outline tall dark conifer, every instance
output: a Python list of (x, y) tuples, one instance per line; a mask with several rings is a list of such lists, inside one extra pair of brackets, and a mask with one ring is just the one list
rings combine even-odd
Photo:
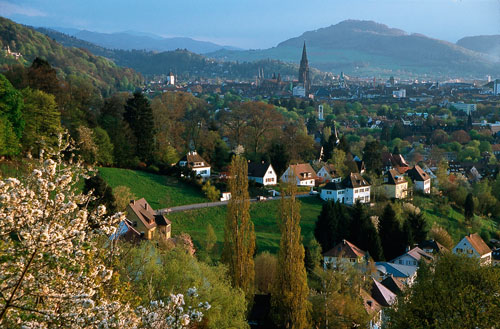
[(400, 255), (404, 252), (406, 247), (405, 243), (405, 239), (402, 232), (401, 226), (392, 207), (390, 203), (385, 207), (382, 215), (379, 220), (379, 233), (385, 259), (389, 261)]
[(142, 162), (143, 161), (148, 162), (152, 160), (154, 145), (154, 120), (152, 110), (148, 99), (140, 92), (135, 92), (132, 98), (128, 99), (125, 106), (124, 119), (128, 124), (132, 130), (137, 141), (136, 150), (136, 154)]
[(357, 202), (351, 210), (350, 232), (348, 240), (363, 250), (367, 250), (372, 258), (377, 261), (383, 259), (381, 243), (376, 229), (364, 207), (361, 203)]

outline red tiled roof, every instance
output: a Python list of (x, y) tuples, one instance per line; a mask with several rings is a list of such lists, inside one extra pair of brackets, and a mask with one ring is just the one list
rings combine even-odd
[(491, 250), (477, 233), (473, 233), (475, 234), (470, 234), (465, 237), (469, 242), (474, 249), (482, 256), (486, 254), (491, 252)]

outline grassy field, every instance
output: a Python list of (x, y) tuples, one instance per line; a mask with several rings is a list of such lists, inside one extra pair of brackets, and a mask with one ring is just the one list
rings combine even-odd
[[(223, 241), (225, 215), (226, 217), (227, 206), (219, 207), (207, 208), (176, 213), (173, 213), (167, 216), (172, 222), (173, 235), (183, 232), (190, 234), (198, 247), (203, 244), (206, 228), (209, 223), (214, 227), (218, 240), (217, 242), (220, 248)], [(276, 254), (279, 248), (280, 233), (277, 223), (279, 201), (276, 200), (259, 203), (251, 203), (251, 218), (254, 223), (256, 235), (258, 253), (266, 250)], [(314, 225), (321, 210), (322, 203), (318, 198), (301, 198), (301, 221), (302, 235), (307, 236), (313, 232)]]
[(202, 192), (197, 188), (179, 181), (172, 177), (157, 175), (145, 172), (125, 169), (113, 168), (104, 168), (99, 168), (100, 174), (112, 188), (119, 186), (125, 186), (129, 187), (134, 195), (138, 198), (145, 198), (153, 209), (158, 209), (175, 206), (207, 202)]
[(445, 228), (457, 244), (466, 234), (485, 231), (491, 233), (496, 232), (499, 228), (498, 224), (493, 219), (476, 216), (475, 219), (477, 225), (472, 227), (467, 226), (463, 214), (455, 208), (451, 206), (448, 208), (446, 213), (443, 213), (441, 208), (429, 197), (416, 196), (415, 203), (423, 212), (430, 228), (434, 222)]

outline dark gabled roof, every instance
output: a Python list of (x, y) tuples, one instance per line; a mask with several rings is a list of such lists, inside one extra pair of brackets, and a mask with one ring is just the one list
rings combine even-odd
[(404, 177), (397, 171), (393, 169), (390, 169), (387, 173), (387, 184), (394, 185), (396, 185), (406, 183), (406, 181)]
[(345, 189), (342, 183), (336, 182), (328, 182), (323, 188), (323, 190), (343, 190)]
[(414, 247), (414, 248), (408, 251), (402, 255), (395, 258), (396, 259), (391, 260), (391, 262), (395, 262), (395, 260), (403, 256), (407, 255), (411, 257), (417, 261), (424, 260), (422, 261), (428, 262), (432, 261), (434, 258), (433, 256), (424, 251), (420, 248), (418, 247)]
[(381, 305), (386, 307), (390, 306), (394, 303), (396, 299), (396, 295), (390, 290), (382, 284), (380, 283), (374, 279), (372, 279), (372, 281), (371, 296)]
[(422, 249), (431, 249), (435, 252), (441, 253), (445, 252), (449, 252), (449, 250), (438, 242), (434, 240), (427, 240), (422, 242), (417, 246)]
[(330, 250), (324, 253), (323, 256), (330, 257), (336, 257), (353, 258), (364, 257), (366, 256), (366, 252), (362, 250), (353, 244), (348, 241), (344, 239), (343, 241), (339, 243)]
[(352, 188), (365, 187), (370, 186), (370, 183), (361, 176), (361, 174), (357, 173), (351, 173), (342, 181), (342, 185), (346, 188)]
[(427, 173), (422, 170), (420, 166), (416, 165), (414, 167), (407, 172), (409, 177), (414, 181), (426, 181), (430, 179), (430, 177)]
[(356, 161), (355, 159), (355, 163), (358, 169), (359, 174), (360, 173), (364, 171), (366, 171), (365, 162), (363, 161)]
[(382, 284), (392, 292), (397, 295), (398, 295), (403, 292), (404, 287), (403, 283), (397, 279), (392, 276), (390, 276), (381, 281)]
[(334, 177), (339, 177), (338, 173), (333, 164), (326, 164), (321, 168), (325, 168), (325, 169), (329, 175), (333, 178)]
[(387, 152), (383, 152), (382, 155), (382, 161), (384, 165), (384, 166), (399, 167), (409, 167), (409, 165), (401, 154), (394, 154)]
[(271, 164), (267, 163), (262, 163), (252, 162), (248, 164), (248, 176), (251, 177), (264, 177), (267, 172), (269, 167), (271, 166), (272, 168)]

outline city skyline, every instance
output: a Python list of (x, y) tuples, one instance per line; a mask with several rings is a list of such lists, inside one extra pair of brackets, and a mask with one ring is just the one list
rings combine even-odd
[(158, 0), (132, 1), (103, 1), (89, 0), (85, 1), (41, 0), (0, 0), (0, 15), (26, 25), (83, 29), (91, 31), (110, 33), (131, 30), (150, 33), (165, 37), (180, 36), (248, 49), (268, 48), (275, 46), (280, 42), (300, 35), (304, 32), (336, 24), (347, 19), (371, 20), (412, 33), (421, 33), (433, 38), (454, 42), (465, 36), (477, 35), (500, 34), (500, 0), (423, 0), (419, 1), (407, 0), (402, 1), (388, 0), (377, 1), (367, 0), (339, 1), (329, 2), (317, 0), (305, 2), (293, 0), (287, 1), (286, 6), (277, 1), (242, 1), (235, 3), (219, 0), (215, 0), (208, 3), (198, 0), (176, 1), (166, 2)]

